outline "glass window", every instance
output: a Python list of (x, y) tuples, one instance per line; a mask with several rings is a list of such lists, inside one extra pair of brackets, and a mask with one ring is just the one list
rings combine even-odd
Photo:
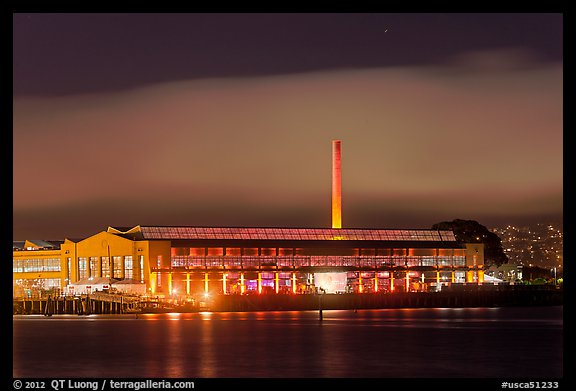
[(420, 262), (421, 262), (419, 257), (408, 257), (406, 260), (406, 265), (410, 267), (416, 266), (420, 266)]
[(466, 265), (466, 261), (465, 257), (454, 257), (453, 261), (453, 265), (456, 266), (464, 266)]
[(67, 259), (67, 271), (66, 269), (67, 278), (66, 276), (67, 283), (71, 283), (71, 259), (69, 256)]
[(124, 278), (127, 279), (132, 279), (133, 277), (133, 268), (134, 270), (133, 260), (132, 256), (125, 256), (124, 259)]
[(18, 260), (13, 260), (13, 272), (23, 272), (23, 265), (22, 261)]
[(105, 256), (107, 257), (101, 257), (101, 263), (102, 277), (109, 278), (110, 278), (110, 261), (109, 257)]
[(226, 256), (240, 256), (241, 254), (241, 248), (226, 248)]
[(113, 256), (113, 278), (117, 279), (122, 278), (123, 267), (122, 266), (122, 257), (120, 256)]
[(293, 264), (293, 258), (291, 257), (278, 257), (277, 260), (277, 265), (280, 266), (287, 267), (291, 267)]
[(139, 279), (140, 277), (140, 282), (144, 282), (144, 257), (145, 256), (141, 255), (139, 257), (139, 272), (140, 274)]
[(97, 257), (90, 257), (89, 261), (90, 263), (90, 275), (93, 277), (100, 277), (100, 274), (98, 262), (99, 258)]
[(80, 280), (88, 277), (87, 272), (87, 259), (83, 257), (79, 257), (81, 258), (78, 258), (78, 276)]

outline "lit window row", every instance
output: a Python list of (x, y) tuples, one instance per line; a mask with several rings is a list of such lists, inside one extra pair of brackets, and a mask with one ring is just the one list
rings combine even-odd
[(61, 271), (60, 258), (47, 258), (45, 259), (23, 259), (13, 260), (13, 272), (57, 272)]
[(61, 278), (38, 278), (33, 280), (25, 279), (19, 279), (14, 281), (14, 286), (15, 290), (33, 290), (44, 289), (48, 290), (54, 288), (61, 288)]
[(213, 256), (204, 257), (188, 256), (176, 256), (172, 258), (172, 267), (259, 267), (263, 266), (292, 267), (326, 267), (330, 266), (345, 267), (358, 267), (415, 266), (447, 266), (462, 267), (466, 265), (465, 257), (417, 257), (395, 256), (371, 257), (333, 256), (296, 256), (284, 257), (280, 256), (276, 257), (235, 257)]

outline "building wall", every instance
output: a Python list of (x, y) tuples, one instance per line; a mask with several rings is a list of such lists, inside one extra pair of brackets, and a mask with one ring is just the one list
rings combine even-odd
[(467, 274), (467, 282), (477, 282), (482, 283), (484, 280), (484, 243), (466, 243), (466, 259), (469, 270)]
[(148, 241), (146, 246), (148, 251), (145, 254), (148, 261), (145, 275), (148, 275), (145, 278), (149, 293), (154, 294), (161, 292), (169, 292), (169, 286), (171, 283), (171, 274), (164, 272), (153, 272), (152, 269), (171, 269), (171, 241)]
[[(13, 251), (13, 263), (14, 267), (13, 278), (13, 295), (18, 296), (26, 295), (25, 288), (33, 285), (37, 294), (40, 290), (48, 288), (47, 281), (51, 282), (49, 288), (57, 288), (63, 290), (68, 284), (76, 282), (84, 278), (112, 276), (116, 279), (131, 279), (144, 282), (147, 287), (151, 287), (155, 281), (151, 282), (152, 276), (150, 259), (156, 267), (157, 260), (161, 260), (161, 267), (170, 267), (170, 241), (135, 241), (103, 231), (85, 239), (77, 242), (66, 239), (58, 250), (25, 250)], [(57, 270), (49, 271), (34, 266), (42, 263), (37, 260), (58, 260)], [(58, 280), (58, 284), (54, 284), (54, 280)], [(108, 259), (113, 259), (111, 264)], [(114, 264), (117, 264), (114, 272)]]
[(21, 250), (13, 252), (13, 296), (28, 296), (35, 290), (54, 288), (63, 289), (65, 282), (63, 276), (61, 250)]

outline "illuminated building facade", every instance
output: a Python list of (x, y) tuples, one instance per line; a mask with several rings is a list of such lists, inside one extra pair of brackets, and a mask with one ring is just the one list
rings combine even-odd
[(22, 295), (33, 286), (61, 289), (74, 282), (101, 277), (119, 280), (130, 280), (145, 284), (148, 294), (160, 296), (214, 294), (299, 294), (314, 293), (320, 288), (328, 293), (417, 291), (434, 290), (441, 286), (456, 283), (483, 283), (483, 244), (458, 244), (452, 231), (422, 230), (351, 229), (191, 227), (137, 226), (132, 228), (109, 228), (105, 231), (82, 240), (76, 241), (65, 239), (56, 250), (30, 246), (21, 249), (15, 248), (13, 262), (14, 296)]

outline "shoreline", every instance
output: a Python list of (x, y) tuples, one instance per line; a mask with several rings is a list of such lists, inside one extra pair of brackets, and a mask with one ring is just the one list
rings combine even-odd
[(217, 295), (202, 302), (197, 301), (180, 304), (170, 300), (158, 300), (153, 307), (146, 306), (144, 301), (140, 302), (124, 300), (122, 296), (113, 300), (95, 299), (89, 296), (81, 297), (22, 299), (13, 299), (13, 315), (42, 315), (49, 316), (63, 314), (73, 315), (108, 314), (143, 314), (166, 313), (221, 312), (293, 311), (347, 310), (407, 308), (460, 308), (563, 305), (563, 288), (553, 286), (484, 286), (452, 286), (439, 292), (352, 293), (336, 294), (303, 294), (299, 295), (283, 294)]

